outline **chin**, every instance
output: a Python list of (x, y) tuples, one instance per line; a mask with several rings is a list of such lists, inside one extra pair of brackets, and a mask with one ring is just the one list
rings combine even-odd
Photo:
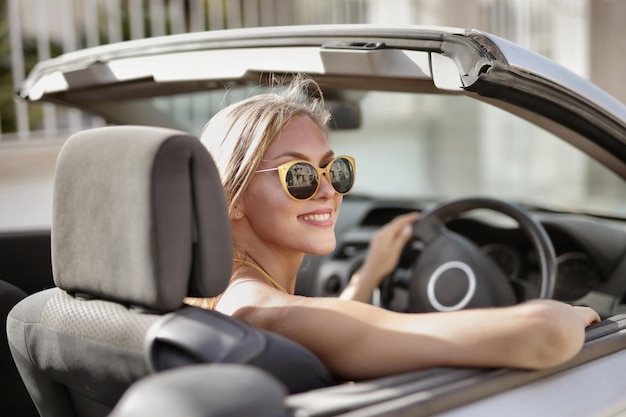
[(320, 256), (324, 256), (329, 254), (334, 251), (334, 250), (336, 246), (336, 241), (335, 243), (334, 239), (332, 243), (316, 245), (309, 248), (310, 249), (304, 252), (307, 253), (311, 255)]

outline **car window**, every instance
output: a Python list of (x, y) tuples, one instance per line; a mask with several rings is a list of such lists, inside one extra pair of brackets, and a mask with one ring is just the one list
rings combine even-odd
[[(335, 154), (352, 154), (357, 160), (357, 181), (352, 194), (375, 198), (418, 199), (464, 196), (469, 194), (497, 196), (536, 206), (566, 211), (626, 217), (626, 185), (619, 177), (563, 140), (523, 119), (488, 104), (462, 96), (379, 91), (346, 91), (340, 95), (358, 102), (361, 113), (360, 128), (331, 131), (330, 141)], [(226, 90), (206, 91), (152, 99), (154, 105), (162, 111), (173, 115), (178, 126), (199, 136), (206, 121), (224, 106), (265, 90), (259, 87), (234, 87)]]

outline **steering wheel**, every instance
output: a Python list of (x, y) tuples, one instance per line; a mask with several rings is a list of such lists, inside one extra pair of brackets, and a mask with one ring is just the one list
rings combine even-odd
[(482, 197), (470, 197), (445, 202), (423, 211), (414, 227), (414, 238), (422, 242), (424, 246), (422, 252), (415, 261), (409, 286), (409, 312), (450, 311), (466, 308), (505, 306), (518, 303), (510, 281), (500, 268), (471, 241), (447, 228), (446, 222), (462, 213), (476, 209), (489, 209), (506, 215), (517, 221), (522, 231), (527, 234), (538, 254), (541, 268), (541, 286), (538, 298), (552, 298), (556, 273), (556, 258), (552, 242), (541, 224), (530, 216), (526, 210), (517, 205), (500, 200)]

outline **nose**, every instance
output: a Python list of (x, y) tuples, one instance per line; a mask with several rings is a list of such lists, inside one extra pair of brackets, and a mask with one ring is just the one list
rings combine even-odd
[(321, 175), (323, 178), (320, 183), (320, 186), (317, 193), (316, 197), (319, 198), (329, 199), (333, 197), (335, 193), (335, 190), (331, 184), (330, 181), (324, 173), (323, 175)]

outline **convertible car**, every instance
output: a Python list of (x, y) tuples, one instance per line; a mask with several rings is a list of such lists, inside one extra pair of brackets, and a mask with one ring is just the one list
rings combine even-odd
[[(0, 276), (11, 296), (2, 297), (11, 354), (3, 347), (7, 371), (15, 363), (19, 373), (2, 372), (13, 392), (0, 400), (1, 415), (35, 415), (33, 403), (41, 416), (435, 416), (614, 416), (626, 414), (626, 185), (626, 106), (586, 80), (542, 56), (485, 32), (453, 28), (334, 25), (223, 30), (130, 41), (77, 51), (38, 64), (16, 94), (33, 106), (42, 101), (81, 110), (85, 119), (95, 117), (105, 125), (74, 133), (64, 142), (57, 160), (49, 225), (0, 230)], [(333, 118), (330, 142), (335, 153), (355, 156), (358, 174), (355, 188), (344, 200), (336, 229), (337, 249), (326, 257), (306, 257), (299, 273), (296, 292), (305, 296), (337, 297), (363, 260), (373, 234), (396, 215), (416, 210), (422, 214), (395, 270), (381, 284), (369, 302), (399, 312), (445, 311), (512, 304), (540, 297), (596, 308), (603, 321), (588, 328), (584, 349), (568, 363), (550, 370), (435, 368), (370, 380), (336, 383), (312, 354), (295, 344), (235, 320), (182, 304), (184, 295), (215, 295), (222, 290), (229, 275), (231, 239), (221, 191), (211, 160), (197, 140), (206, 121), (225, 105), (275, 87), (298, 73), (310, 74), (320, 85)]]

